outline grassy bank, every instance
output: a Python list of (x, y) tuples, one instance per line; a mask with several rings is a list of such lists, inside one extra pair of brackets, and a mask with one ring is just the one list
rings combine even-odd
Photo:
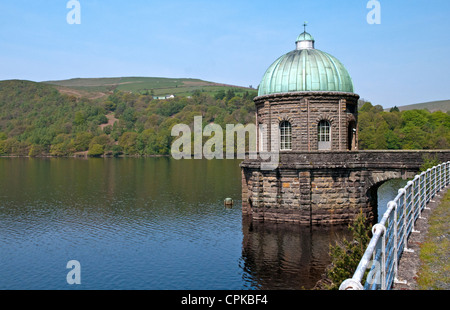
[(418, 276), (417, 283), (422, 290), (446, 290), (450, 289), (450, 230), (450, 191), (447, 191), (440, 204), (433, 212), (429, 219), (429, 230), (425, 241), (421, 246), (420, 257), (422, 265)]

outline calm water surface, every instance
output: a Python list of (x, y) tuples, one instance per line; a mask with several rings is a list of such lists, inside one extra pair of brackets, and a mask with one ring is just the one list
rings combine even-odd
[[(228, 160), (218, 161), (195, 160), (177, 161), (167, 158), (131, 159), (4, 159), (0, 160), (0, 289), (111, 289), (178, 290), (217, 289), (221, 290), (260, 289), (291, 289), (312, 288), (319, 279), (329, 261), (329, 245), (348, 233), (341, 229), (313, 230), (295, 225), (282, 225), (251, 223), (241, 215), (241, 179), (239, 161)], [(81, 265), (81, 286), (69, 286), (66, 281), (67, 272), (66, 265), (69, 260), (78, 260)], [(228, 196), (235, 200), (234, 208), (224, 208), (223, 201)]]

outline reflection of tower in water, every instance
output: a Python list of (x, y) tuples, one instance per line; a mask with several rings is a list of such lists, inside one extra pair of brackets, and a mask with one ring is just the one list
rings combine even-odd
[(243, 268), (253, 286), (263, 290), (304, 289), (312, 289), (321, 278), (331, 261), (329, 255), (330, 245), (335, 245), (336, 241), (344, 237), (349, 238), (350, 234), (346, 226), (338, 227), (316, 228), (293, 224), (251, 221), (250, 217), (243, 216), (243, 250), (242, 254)]

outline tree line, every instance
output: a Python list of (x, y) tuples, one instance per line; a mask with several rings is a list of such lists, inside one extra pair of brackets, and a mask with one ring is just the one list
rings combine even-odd
[(427, 110), (411, 110), (401, 111), (396, 107), (392, 108), (389, 112), (383, 110), (380, 105), (373, 106), (370, 102), (366, 102), (359, 110), (358, 122), (359, 124), (359, 143), (360, 149), (369, 150), (383, 150), (388, 149), (392, 150), (411, 149), (450, 149), (450, 114), (438, 111), (432, 113)]
[[(90, 156), (118, 155), (136, 156), (169, 155), (172, 143), (176, 137), (171, 136), (171, 128), (177, 124), (193, 124), (195, 116), (203, 116), (203, 126), (214, 122), (224, 128), (229, 124), (249, 124), (255, 122), (255, 107), (253, 99), (258, 93), (250, 91), (238, 96), (232, 89), (220, 91), (212, 96), (197, 90), (189, 97), (178, 97), (167, 100), (155, 100), (151, 95), (116, 91), (104, 99), (91, 100), (61, 93), (52, 86), (45, 84), (26, 81), (1, 81), (0, 86), (0, 156), (72, 156), (79, 153), (86, 153)], [(430, 113), (426, 110), (399, 111), (395, 109), (385, 113), (382, 107), (366, 102), (359, 110), (359, 139), (360, 149), (450, 149), (450, 114), (441, 112)], [(118, 120), (112, 125), (108, 125), (108, 115)]]

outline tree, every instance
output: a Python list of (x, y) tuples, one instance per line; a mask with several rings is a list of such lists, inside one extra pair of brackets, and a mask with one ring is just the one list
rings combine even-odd
[(327, 273), (328, 278), (331, 282), (328, 289), (336, 290), (339, 289), (340, 284), (347, 279), (352, 278), (367, 247), (370, 241), (370, 237), (369, 236), (370, 230), (367, 225), (367, 219), (361, 212), (353, 223), (348, 227), (353, 234), (353, 241), (349, 241), (344, 238), (343, 241), (338, 243), (334, 246), (330, 246), (330, 255), (332, 259), (332, 265), (328, 268)]
[(387, 145), (387, 149), (392, 150), (397, 150), (401, 149), (401, 140), (399, 136), (399, 134), (397, 130), (388, 130), (385, 135)]
[(166, 155), (170, 154), (171, 144), (172, 140), (171, 131), (167, 129), (162, 129), (164, 130), (159, 131), (157, 136), (156, 139), (155, 146), (157, 153), (158, 154), (162, 155)]
[(227, 90), (225, 100), (228, 101), (232, 99), (234, 96), (235, 98), (235, 91), (232, 89), (228, 89), (228, 92)]
[(106, 100), (108, 101), (105, 101), (104, 106), (105, 106), (105, 110), (108, 111), (114, 112), (116, 110), (117, 104), (110, 100)]
[(420, 168), (420, 171), (427, 171), (427, 170), (436, 166), (440, 164), (441, 162), (438, 158), (437, 156), (431, 157), (433, 156), (425, 155), (423, 158), (423, 163)]
[(101, 134), (103, 135), (96, 136), (92, 139), (89, 145), (90, 150), (94, 144), (98, 144), (102, 146), (105, 149), (112, 144), (112, 142), (109, 136), (105, 134)]
[(221, 90), (215, 94), (215, 99), (218, 100), (223, 100), (226, 96), (226, 94), (224, 90), (223, 89)]
[(37, 157), (43, 155), (45, 153), (45, 149), (42, 146), (38, 145), (32, 145), (30, 148), (28, 155), (30, 157)]
[(242, 98), (237, 96), (235, 96), (227, 100), (227, 109), (229, 113), (232, 113), (237, 110), (241, 108), (243, 104), (242, 102)]
[(84, 125), (86, 121), (86, 115), (83, 111), (79, 111), (75, 113), (75, 115), (73, 123), (78, 126), (80, 125)]
[(74, 146), (76, 151), (78, 152), (82, 152), (88, 150), (89, 148), (90, 143), (93, 138), (93, 137), (92, 133), (88, 132), (82, 132), (77, 134), (74, 140)]
[(72, 154), (76, 151), (74, 145), (71, 135), (67, 134), (60, 134), (54, 138), (50, 149), (50, 154), (53, 156), (59, 156), (59, 157), (71, 155)]
[(399, 108), (396, 106), (395, 106), (389, 110), (391, 111), (389, 112), (400, 112)]
[(98, 144), (93, 144), (90, 148), (88, 152), (88, 156), (93, 157), (99, 157), (103, 155), (104, 153), (104, 147), (102, 145)]
[(408, 149), (412, 150), (417, 149), (428, 149), (427, 144), (429, 141), (427, 138), (427, 134), (419, 127), (415, 125), (411, 122), (409, 122), (401, 129), (402, 141), (402, 149)]
[(123, 154), (122, 149), (119, 145), (114, 145), (112, 148), (112, 154), (114, 157), (118, 157)]
[(6, 155), (8, 154), (7, 145), (5, 141), (7, 140), (0, 140), (0, 156), (2, 155)]
[(118, 144), (126, 155), (137, 155), (138, 153), (136, 146), (138, 134), (134, 132), (125, 132), (119, 139)]
[(373, 107), (373, 105), (369, 102), (365, 102), (361, 108), (358, 110), (361, 112), (369, 112)]
[(406, 128), (406, 126), (413, 128), (413, 127), (417, 129), (422, 131), (431, 125), (427, 116), (428, 116), (429, 112), (425, 110), (407, 110), (402, 113), (402, 118)]

